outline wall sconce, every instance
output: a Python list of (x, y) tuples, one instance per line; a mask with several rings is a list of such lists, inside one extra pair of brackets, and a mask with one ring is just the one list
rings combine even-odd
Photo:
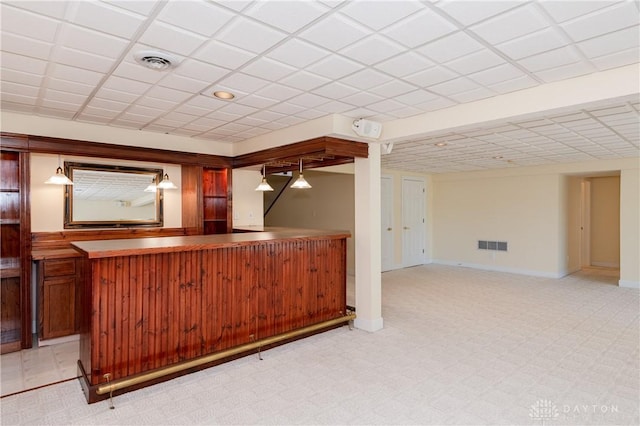
[(272, 191), (274, 190), (269, 184), (266, 179), (266, 163), (263, 167), (262, 175), (262, 179), (260, 183), (255, 189), (255, 191)]
[(144, 189), (144, 192), (150, 192), (154, 193), (158, 191), (157, 190), (156, 180), (157, 179), (153, 178), (151, 183)]
[(45, 184), (68, 185), (73, 185), (73, 182), (64, 174), (62, 169), (60, 165), (60, 155), (58, 155), (58, 166), (55, 174), (50, 177), (44, 182)]
[(177, 187), (169, 178), (168, 174), (166, 173), (165, 173), (161, 181), (157, 184), (157, 188), (162, 189), (177, 189)]
[(303, 176), (303, 166), (302, 159), (299, 159), (299, 176), (297, 180), (289, 187), (293, 188), (302, 189), (308, 189), (313, 187), (307, 182)]

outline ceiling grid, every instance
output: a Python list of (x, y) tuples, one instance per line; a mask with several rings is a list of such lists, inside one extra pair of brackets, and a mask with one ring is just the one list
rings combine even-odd
[[(26, 1), (4, 0), (1, 4), (1, 107), (5, 111), (231, 143), (238, 142), (331, 114), (338, 114), (355, 119), (363, 117), (384, 123), (592, 73), (640, 62), (640, 17), (638, 2), (627, 0), (572, 2), (558, 0), (536, 1), (384, 0), (376, 1), (172, 1)], [(614, 102), (605, 109), (573, 111), (588, 122), (547, 115), (536, 118), (541, 124), (510, 123), (396, 142), (392, 153), (383, 156), (383, 166), (430, 173), (639, 156), (638, 105), (625, 99)], [(154, 49), (177, 57), (177, 65), (166, 72), (145, 69), (134, 60), (135, 52)], [(237, 95), (232, 102), (211, 97), (213, 90), (227, 90)], [(506, 134), (496, 128), (509, 124), (518, 133)], [(447, 140), (449, 145), (439, 148), (433, 144)], [(469, 132), (477, 130), (488, 132), (480, 137)]]

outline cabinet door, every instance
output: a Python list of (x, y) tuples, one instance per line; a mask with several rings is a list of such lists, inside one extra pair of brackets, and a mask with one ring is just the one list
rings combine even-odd
[(76, 286), (76, 280), (75, 276), (69, 276), (65, 277), (61, 277), (45, 279), (43, 283), (43, 316), (41, 326), (42, 338), (45, 339), (64, 336), (74, 334), (76, 329), (75, 324), (75, 308)]

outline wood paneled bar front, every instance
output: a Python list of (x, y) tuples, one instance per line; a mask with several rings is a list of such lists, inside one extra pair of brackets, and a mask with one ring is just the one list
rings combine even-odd
[(81, 291), (82, 304), (79, 370), (80, 380), (89, 403), (184, 374), (300, 337), (342, 325), (355, 317), (346, 307), (346, 238), (350, 237), (349, 232), (293, 229), (279, 229), (274, 232), (263, 232), (74, 242), (73, 246), (83, 254), (86, 274)]

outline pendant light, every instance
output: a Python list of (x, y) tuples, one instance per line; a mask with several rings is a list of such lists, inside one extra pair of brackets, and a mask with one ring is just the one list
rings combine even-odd
[(168, 174), (166, 173), (165, 173), (161, 181), (157, 184), (157, 188), (162, 189), (177, 189), (177, 187), (169, 178)]
[(299, 176), (297, 180), (289, 187), (293, 188), (302, 189), (308, 189), (313, 187), (304, 179), (303, 174), (303, 168), (302, 159), (299, 159)]
[(73, 185), (73, 182), (64, 174), (62, 169), (60, 165), (60, 155), (58, 155), (58, 166), (55, 174), (50, 177), (44, 182), (45, 184), (66, 185)]
[(266, 178), (266, 163), (263, 167), (262, 175), (262, 179), (260, 183), (255, 189), (255, 191), (272, 191), (274, 190), (267, 181)]

